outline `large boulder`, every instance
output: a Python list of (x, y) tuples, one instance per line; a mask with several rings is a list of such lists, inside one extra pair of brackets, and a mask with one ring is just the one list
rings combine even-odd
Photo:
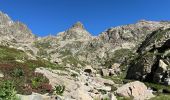
[(30, 95), (23, 95), (17, 94), (17, 96), (18, 96), (20, 100), (56, 100), (55, 97), (55, 96), (42, 95), (37, 93), (33, 93)]
[(118, 88), (116, 91), (116, 92), (119, 96), (128, 97), (128, 98), (132, 97), (137, 100), (143, 100), (148, 99), (154, 97), (154, 95), (153, 95), (151, 90), (148, 90), (145, 84), (141, 82), (137, 81), (129, 83), (128, 83), (124, 85), (123, 86)]

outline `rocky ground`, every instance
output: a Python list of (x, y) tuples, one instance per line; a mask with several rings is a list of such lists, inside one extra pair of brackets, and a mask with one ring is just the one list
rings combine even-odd
[(134, 24), (127, 25), (110, 28), (103, 32), (101, 32), (99, 36), (92, 36), (85, 28), (81, 22), (77, 22), (67, 30), (59, 33), (55, 36), (40, 37), (36, 37), (27, 26), (20, 22), (13, 22), (8, 15), (0, 12), (0, 89), (0, 100), (19, 100), (17, 99), (26, 100), (144, 100), (148, 99), (155, 100), (168, 100), (170, 97), (170, 74), (169, 67), (170, 61), (169, 57), (170, 39), (170, 22), (166, 21), (161, 21), (159, 22), (142, 20)]

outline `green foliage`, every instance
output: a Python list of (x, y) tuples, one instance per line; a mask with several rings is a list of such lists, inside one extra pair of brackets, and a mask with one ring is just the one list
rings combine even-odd
[[(36, 69), (34, 68), (42, 67), (51, 68), (62, 69), (59, 65), (55, 64), (52, 63), (46, 60), (40, 59), (42, 58), (37, 58), (37, 60), (28, 60), (26, 53), (20, 50), (15, 49), (6, 47), (4, 46), (0, 46), (0, 72), (4, 74), (4, 78), (0, 78), (0, 83), (6, 80), (13, 81), (13, 85), (18, 93), (20, 94), (29, 95), (33, 92), (45, 94), (43, 93), (49, 93), (49, 91), (52, 91), (52, 87), (49, 83), (49, 80), (45, 77), (42, 75), (36, 75), (34, 71)], [(15, 60), (21, 60), (24, 62), (19, 62)], [(0, 90), (2, 93), (1, 89), (0, 87)], [(10, 100), (14, 100), (16, 99), (12, 99)], [(5, 99), (4, 99), (2, 100), (7, 100)], [(4, 95), (3, 93), (2, 95)]]
[(39, 48), (39, 51), (37, 53), (38, 56), (43, 57), (48, 57), (49, 56), (47, 52), (47, 51), (42, 48)]
[(36, 77), (31, 80), (32, 82), (33, 89), (34, 88), (38, 88), (40, 85), (41, 81)]
[(75, 73), (72, 73), (71, 76), (73, 77), (77, 77), (79, 75)]
[(23, 72), (22, 68), (18, 68), (14, 69), (13, 73), (12, 73), (15, 77), (19, 77), (24, 76), (24, 70)]
[(72, 52), (69, 50), (63, 50), (65, 51), (60, 51), (60, 54), (62, 54), (62, 57), (70, 55), (72, 55)]
[(120, 50), (116, 50), (114, 53), (114, 59), (116, 60), (121, 58), (124, 57), (133, 55), (132, 51), (129, 49), (118, 49)]
[(5, 81), (1, 83), (0, 86), (0, 100), (18, 100), (17, 96), (16, 95), (17, 92), (16, 91), (14, 85), (13, 87), (13, 82), (9, 81)]
[(79, 64), (83, 66), (85, 65), (85, 62), (78, 60), (78, 58), (74, 57), (70, 55), (70, 56), (65, 57), (63, 60), (64, 64), (67, 65), (65, 64), (70, 64), (76, 67), (79, 67), (77, 65)]
[(63, 94), (65, 90), (65, 86), (63, 85), (57, 85), (56, 87), (55, 85), (54, 93), (58, 95), (62, 95)]
[(131, 59), (134, 54), (130, 49), (120, 49), (115, 51), (110, 59), (107, 59), (103, 65), (103, 66), (107, 66), (105, 67), (109, 68), (115, 63), (124, 63), (126, 62), (124, 61), (128, 62), (130, 61), (125, 61), (130, 59)]
[(47, 79), (41, 75), (37, 75), (31, 79), (31, 83), (33, 88), (38, 88), (38, 87), (42, 85), (40, 84), (47, 82), (49, 80), (45, 80)]
[(133, 100), (133, 97), (130, 98), (117, 96), (117, 98), (116, 96), (117, 100)]
[(29, 68), (33, 70), (39, 67), (42, 67), (56, 69), (63, 69), (63, 67), (62, 67), (57, 64), (51, 63), (50, 61), (39, 59), (35, 60), (29, 60), (25, 61), (24, 65), (25, 63)]
[(112, 81), (116, 83), (114, 84), (122, 84), (123, 83), (124, 77), (114, 76), (106, 76), (102, 78), (113, 80)]
[(0, 58), (1, 62), (4, 61), (19, 60), (17, 59), (22, 60), (28, 59), (27, 58), (27, 56), (23, 51), (12, 48), (9, 48), (4, 46), (0, 46)]
[(151, 100), (170, 100), (170, 95), (162, 94), (160, 95), (159, 95), (155, 97), (150, 99)]
[(35, 47), (37, 47), (39, 50), (37, 53), (38, 56), (43, 57), (47, 57), (45, 58), (49, 57), (49, 55), (45, 49), (50, 48), (51, 48), (51, 43), (49, 42), (38, 42), (38, 41), (34, 43)]
[(50, 42), (35, 42), (34, 45), (38, 48), (50, 48), (51, 46)]
[(112, 100), (110, 98), (106, 97), (102, 100)]
[(105, 90), (99, 89), (98, 91), (102, 94), (105, 95), (103, 94), (107, 94), (107, 91)]
[(160, 85), (162, 84), (158, 84), (146, 82), (145, 83), (146, 86), (151, 88), (157, 91), (158, 92), (163, 90), (167, 90), (170, 91), (170, 86)]

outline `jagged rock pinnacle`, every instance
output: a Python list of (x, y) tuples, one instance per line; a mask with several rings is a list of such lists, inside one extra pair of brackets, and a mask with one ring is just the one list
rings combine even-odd
[(84, 27), (82, 23), (78, 21), (77, 23), (73, 24), (71, 28), (70, 28), (66, 31), (59, 34), (58, 38), (62, 39), (63, 40), (82, 40), (80, 39), (84, 40), (91, 39), (91, 35)]
[(77, 28), (84, 29), (84, 28), (83, 24), (79, 21), (75, 23), (72, 27), (73, 28)]
[(3, 25), (9, 25), (13, 22), (12, 21), (8, 15), (0, 11), (0, 24)]

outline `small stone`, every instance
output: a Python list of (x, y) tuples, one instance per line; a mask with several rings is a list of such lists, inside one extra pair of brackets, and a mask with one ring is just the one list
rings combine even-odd
[(165, 86), (166, 85), (170, 85), (170, 78), (166, 78), (164, 81)]
[(4, 76), (1, 72), (0, 74), (0, 78), (3, 78)]
[(109, 70), (105, 69), (101, 69), (101, 75), (104, 76), (109, 76)]
[(111, 87), (109, 86), (103, 86), (99, 88), (97, 88), (98, 90), (111, 91)]

